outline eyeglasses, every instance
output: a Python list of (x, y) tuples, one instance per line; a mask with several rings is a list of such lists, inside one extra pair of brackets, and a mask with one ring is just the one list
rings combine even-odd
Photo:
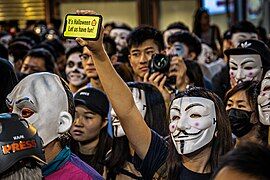
[(80, 54), (79, 56), (82, 61), (86, 61), (89, 60), (90, 56), (87, 54)]

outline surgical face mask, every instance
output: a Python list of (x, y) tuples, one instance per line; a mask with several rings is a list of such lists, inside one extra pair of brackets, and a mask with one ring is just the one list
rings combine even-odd
[(185, 59), (188, 57), (188, 51), (189, 51), (187, 46), (185, 44), (178, 42), (173, 43), (172, 45), (168, 45), (168, 48), (166, 50), (166, 54), (169, 55), (176, 55)]
[(71, 84), (75, 86), (80, 86), (85, 83), (86, 83), (88, 79), (87, 78), (86, 73), (84, 71), (82, 63), (80, 57), (79, 57), (81, 53), (77, 52), (72, 54), (68, 57), (65, 71), (67, 76), (67, 79), (70, 83)]
[(234, 47), (235, 49), (239, 44), (240, 42), (245, 40), (252, 39), (258, 40), (258, 35), (255, 33), (254, 33), (239, 32), (235, 33), (232, 36), (231, 40)]
[(245, 135), (249, 133), (253, 126), (252, 122), (251, 124), (250, 121), (250, 120), (252, 112), (247, 111), (238, 109), (236, 109), (233, 108), (228, 111), (228, 114), (231, 126), (232, 132), (235, 136), (239, 138), (244, 136)]
[[(131, 89), (135, 103), (143, 118), (145, 118), (146, 113), (147, 109), (146, 103), (145, 92), (136, 88), (133, 88)], [(125, 133), (120, 123), (119, 119), (116, 114), (114, 110), (112, 108), (111, 112), (112, 120), (112, 124), (115, 138), (116, 137), (121, 137), (125, 135)]]
[(56, 75), (49, 73), (35, 73), (26, 77), (17, 84), (12, 91), (7, 97), (6, 102), (12, 112), (17, 114), (21, 117), (25, 119), (32, 124), (38, 131), (39, 136), (41, 137), (43, 141), (45, 146), (60, 136), (59, 129), (62, 126), (61, 121), (61, 115), (66, 114), (65, 118), (71, 118), (71, 116), (68, 112), (68, 101), (66, 93), (64, 88), (59, 77)]
[(266, 74), (261, 84), (261, 88), (260, 93), (258, 97), (258, 104), (259, 118), (261, 123), (265, 125), (270, 125), (270, 69)]
[(216, 114), (215, 107), (213, 101), (205, 98), (199, 97), (182, 97), (174, 100), (172, 103), (170, 110), (170, 123), (169, 127), (171, 135), (172, 140), (179, 154), (188, 154), (193, 152), (201, 148), (210, 143), (213, 138), (216, 127)]
[(262, 69), (262, 64), (260, 55), (256, 54), (247, 54), (245, 55), (230, 55), (229, 64), (230, 68), (229, 72), (232, 79), (233, 78), (237, 83), (238, 84), (245, 81), (260, 81), (262, 77), (263, 70)]
[(118, 28), (114, 28), (116, 29), (112, 29), (110, 33), (110, 37), (112, 37), (115, 41), (117, 48), (118, 51), (120, 51), (124, 48), (128, 46), (127, 45), (126, 39), (130, 32), (129, 30)]
[(167, 42), (169, 37), (173, 34), (177, 32), (180, 32), (184, 30), (178, 29), (168, 29), (170, 30), (166, 30), (163, 35), (164, 43), (165, 43), (165, 47), (168, 47), (168, 42)]

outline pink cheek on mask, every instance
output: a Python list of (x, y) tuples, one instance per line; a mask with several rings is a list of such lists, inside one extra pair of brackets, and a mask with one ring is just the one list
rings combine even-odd
[(253, 77), (253, 73), (251, 71), (249, 74), (249, 77)]
[(200, 125), (197, 121), (195, 124), (196, 128), (197, 127)]
[(169, 127), (169, 129), (171, 133), (175, 132), (176, 128), (176, 125), (174, 124), (170, 124)]
[(230, 75), (232, 77), (234, 77), (235, 76), (233, 72), (231, 72)]

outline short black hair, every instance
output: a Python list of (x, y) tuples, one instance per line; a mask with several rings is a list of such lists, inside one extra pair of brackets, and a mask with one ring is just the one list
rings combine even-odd
[(111, 25), (112, 29), (117, 29), (115, 28), (119, 29), (117, 28), (121, 29), (124, 29), (130, 31), (132, 31), (132, 29), (128, 24), (121, 22), (113, 22), (109, 25)]
[(31, 57), (42, 58), (44, 60), (45, 64), (46, 72), (55, 73), (56, 73), (55, 70), (56, 70), (56, 66), (53, 55), (47, 50), (43, 48), (35, 48), (37, 49), (33, 49), (29, 51), (25, 57), (25, 58), (29, 56)]
[(257, 31), (256, 28), (251, 22), (247, 21), (243, 20), (245, 21), (241, 21), (231, 27), (231, 30), (230, 31), (232, 36), (233, 34), (239, 32), (252, 33), (256, 33), (257, 35)]
[(245, 174), (249, 175), (253, 177), (256, 177), (256, 179), (265, 180), (270, 179), (270, 173), (269, 169), (270, 163), (270, 149), (262, 145), (255, 143), (251, 142), (248, 142), (241, 144), (235, 149), (234, 149), (224, 156), (217, 170), (214, 174), (214, 178), (223, 168), (227, 167)]
[(158, 30), (150, 26), (143, 25), (138, 27), (130, 33), (128, 37), (127, 38), (128, 49), (131, 50), (131, 47), (134, 46), (138, 47), (140, 45), (147, 40), (152, 39), (153, 39), (156, 45), (158, 46), (160, 52), (161, 51), (164, 49), (164, 43), (162, 33)]
[(172, 44), (176, 42), (180, 42), (185, 44), (189, 49), (189, 52), (194, 52), (196, 54), (196, 58), (201, 52), (201, 42), (199, 38), (193, 33), (186, 31), (182, 31), (184, 32), (177, 32), (168, 37), (168, 44)]
[(188, 25), (187, 27), (184, 23), (183, 23), (179, 21), (177, 22), (175, 22), (168, 25), (165, 31), (172, 29), (179, 29), (189, 31)]
[(77, 45), (79, 46), (75, 46), (70, 49), (66, 52), (66, 58), (67, 60), (69, 56), (74, 53), (78, 52), (82, 53), (83, 51), (83, 46)]

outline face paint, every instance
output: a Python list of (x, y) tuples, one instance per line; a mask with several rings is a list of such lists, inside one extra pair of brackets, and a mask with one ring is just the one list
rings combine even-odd
[(262, 64), (260, 55), (254, 54), (247, 54), (245, 55), (230, 55), (229, 63), (230, 69), (230, 74), (231, 78), (234, 78), (237, 83), (238, 84), (245, 81), (259, 81), (261, 80), (263, 71), (262, 70)]
[(81, 60), (79, 56), (82, 53), (77, 52), (72, 54), (68, 58), (65, 71), (67, 76), (67, 80), (73, 85), (75, 86), (79, 86), (87, 82), (87, 77), (85, 72), (84, 71)]
[(231, 40), (234, 47), (237, 47), (241, 41), (247, 40), (249, 39), (253, 39), (258, 40), (258, 35), (255, 33), (250, 33), (240, 32), (236, 32), (238, 33), (234, 33), (232, 36)]
[(175, 33), (178, 32), (184, 31), (180, 29), (168, 29), (170, 30), (166, 30), (163, 35), (164, 43), (165, 43), (165, 47), (168, 47), (168, 41), (167, 43), (169, 36), (170, 36)]
[(112, 37), (115, 41), (117, 48), (118, 51), (120, 51), (124, 48), (128, 46), (127, 45), (126, 39), (130, 32), (129, 30), (118, 28), (114, 28), (116, 29), (112, 29), (110, 33), (110, 37)]
[[(145, 92), (136, 88), (133, 88), (131, 89), (135, 103), (143, 118), (145, 118), (147, 108), (146, 107), (146, 103)], [(114, 132), (114, 136), (117, 137), (121, 137), (125, 135), (125, 133), (116, 114), (114, 110), (112, 108), (111, 112), (112, 120), (112, 124)]]
[(12, 113), (16, 113), (21, 117), (25, 119), (36, 127), (39, 135), (43, 141), (45, 146), (60, 136), (59, 131), (59, 127), (61, 126), (60, 119), (61, 121), (60, 114), (63, 113), (68, 113), (68, 101), (66, 93), (64, 88), (59, 77), (56, 75), (48, 73), (35, 73), (26, 77), (17, 84), (12, 91), (7, 97), (6, 101), (8, 106), (12, 109)]
[(201, 148), (209, 143), (213, 138), (216, 126), (216, 116), (215, 107), (213, 101), (205, 98), (199, 97), (183, 97), (181, 98), (175, 99), (172, 103), (170, 110), (170, 123), (169, 127), (171, 134), (172, 139), (175, 146), (179, 154), (188, 154), (193, 152)]
[(260, 93), (258, 97), (258, 107), (260, 122), (265, 125), (270, 125), (270, 69), (266, 74), (261, 84), (261, 88)]
[(169, 55), (176, 55), (185, 59), (186, 58), (188, 57), (188, 48), (185, 44), (178, 42), (173, 43), (172, 45), (168, 45), (168, 48), (166, 50), (166, 54)]

